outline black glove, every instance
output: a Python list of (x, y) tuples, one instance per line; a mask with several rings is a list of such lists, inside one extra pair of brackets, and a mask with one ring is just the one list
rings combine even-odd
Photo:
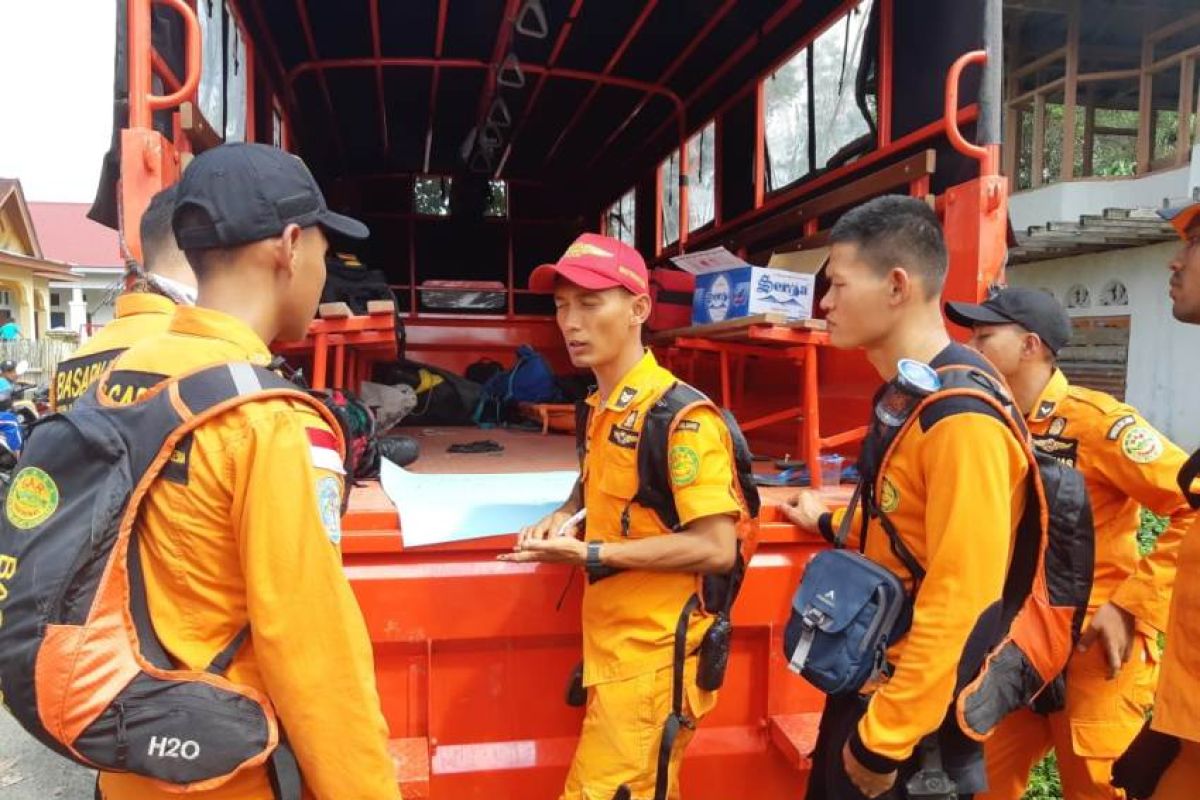
[(1112, 786), (1125, 790), (1130, 800), (1145, 800), (1153, 795), (1161, 778), (1180, 752), (1181, 742), (1177, 737), (1151, 730), (1148, 720), (1140, 733), (1114, 764), (1112, 775)]

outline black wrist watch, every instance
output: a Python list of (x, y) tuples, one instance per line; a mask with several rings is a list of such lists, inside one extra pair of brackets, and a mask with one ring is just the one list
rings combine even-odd
[(597, 573), (602, 571), (604, 566), (601, 559), (601, 550), (602, 542), (598, 541), (588, 541), (587, 545), (585, 566), (588, 571), (592, 573)]

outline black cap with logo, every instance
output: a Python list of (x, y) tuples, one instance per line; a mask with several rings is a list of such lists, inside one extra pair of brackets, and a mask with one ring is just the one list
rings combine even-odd
[[(365, 239), (369, 234), (368, 228), (358, 220), (330, 211), (316, 181), (302, 160), (277, 148), (261, 144), (234, 143), (215, 147), (197, 156), (185, 170), (179, 183), (172, 225), (179, 248), (186, 250), (233, 247), (279, 236), (289, 223), (304, 227), (316, 225), (353, 239)], [(180, 211), (189, 206), (198, 207), (208, 217), (203, 223), (181, 226)]]
[(948, 319), (958, 325), (970, 328), (980, 325), (1016, 324), (1039, 336), (1051, 351), (1056, 354), (1069, 342), (1071, 334), (1070, 319), (1062, 305), (1051, 295), (1043, 290), (1021, 287), (1011, 287), (1000, 290), (982, 304), (951, 302), (945, 303), (945, 312)]

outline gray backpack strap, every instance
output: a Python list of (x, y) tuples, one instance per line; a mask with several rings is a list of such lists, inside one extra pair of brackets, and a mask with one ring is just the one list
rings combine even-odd
[(199, 415), (221, 404), (240, 397), (245, 398), (266, 391), (292, 390), (300, 393), (300, 388), (265, 368), (245, 362), (233, 362), (208, 368), (179, 379), (179, 397), (194, 415)]

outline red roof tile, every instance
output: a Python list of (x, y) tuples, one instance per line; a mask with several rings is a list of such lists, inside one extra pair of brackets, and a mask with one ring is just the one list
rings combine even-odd
[(44, 257), (83, 267), (125, 267), (120, 255), (117, 232), (87, 218), (88, 203), (77, 203), (28, 202), (28, 207)]

